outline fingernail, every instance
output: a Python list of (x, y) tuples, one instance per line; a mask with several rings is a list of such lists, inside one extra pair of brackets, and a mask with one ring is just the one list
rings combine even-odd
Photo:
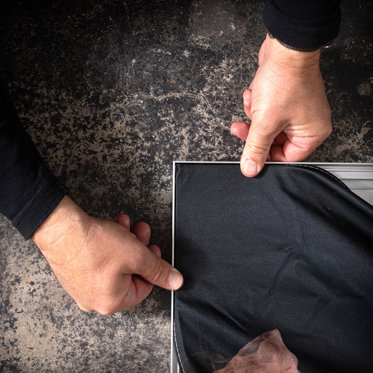
[(243, 164), (243, 170), (246, 175), (255, 175), (259, 172), (257, 163), (249, 159), (246, 159)]
[(181, 274), (176, 269), (172, 269), (172, 270), (168, 278), (168, 283), (169, 287), (173, 290), (176, 290), (180, 288), (183, 283), (183, 278)]

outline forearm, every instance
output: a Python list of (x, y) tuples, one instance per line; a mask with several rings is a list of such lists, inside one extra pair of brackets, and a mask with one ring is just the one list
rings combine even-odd
[(16, 115), (4, 86), (0, 84), (0, 212), (7, 217), (27, 240), (32, 234), (48, 216), (62, 199), (67, 192), (66, 188), (51, 174), (42, 161), (29, 136), (19, 121)]

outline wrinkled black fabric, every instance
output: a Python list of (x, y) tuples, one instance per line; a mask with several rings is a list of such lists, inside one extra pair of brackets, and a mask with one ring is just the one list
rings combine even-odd
[(242, 175), (238, 164), (176, 164), (175, 233), (175, 266), (183, 273), (185, 280), (183, 288), (175, 293), (175, 336), (180, 365), (186, 373), (209, 372), (221, 368), (248, 342), (268, 330), (278, 328), (286, 345), (299, 359), (299, 370), (306, 373), (341, 372), (372, 373), (373, 361), (373, 207), (354, 194), (341, 182), (329, 173), (312, 166), (270, 165), (256, 178), (247, 178)]

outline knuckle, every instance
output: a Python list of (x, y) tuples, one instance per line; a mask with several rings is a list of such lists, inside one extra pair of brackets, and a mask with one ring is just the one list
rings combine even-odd
[(147, 262), (146, 257), (138, 250), (134, 250), (134, 253), (132, 254), (130, 259), (132, 268), (134, 268), (136, 271), (143, 272), (144, 268), (146, 268)]
[(325, 138), (329, 137), (330, 136), (332, 132), (332, 128), (331, 124), (327, 126), (325, 130)]
[(107, 316), (111, 315), (115, 313), (115, 310), (114, 310), (110, 308), (104, 307), (99, 309), (96, 311), (102, 315)]
[(257, 131), (258, 135), (262, 137), (271, 137), (276, 135), (279, 131), (278, 129), (279, 125), (263, 120), (259, 126), (258, 125)]
[(108, 300), (102, 304), (98, 307), (97, 308), (97, 312), (101, 314), (106, 316), (111, 315), (119, 311), (120, 304), (118, 300), (114, 298), (109, 300)]
[(260, 137), (263, 138), (273, 137), (280, 132), (280, 131), (284, 126), (284, 122), (281, 120), (276, 121), (268, 118), (272, 115), (258, 115), (258, 113), (253, 110), (251, 110), (254, 125), (252, 124), (255, 134)]
[(248, 143), (246, 146), (246, 152), (249, 153), (261, 155), (268, 153), (268, 150), (270, 146), (263, 145), (259, 145), (254, 143)]
[(121, 264), (126, 264), (126, 267), (131, 271), (136, 272), (141, 271), (145, 266), (146, 268), (146, 259), (147, 259), (142, 248), (138, 246), (139, 245), (135, 242), (134, 242), (127, 251), (127, 255), (126, 256), (122, 258), (123, 263)]
[(162, 272), (162, 267), (160, 261), (157, 260), (145, 276), (150, 282), (155, 283), (159, 282), (162, 277), (163, 271)]
[(317, 146), (321, 144), (325, 139), (331, 135), (332, 131), (332, 127), (331, 122), (327, 122), (327, 123), (320, 124), (318, 127), (320, 128), (318, 133), (315, 137), (315, 143), (317, 143)]
[(86, 307), (76, 301), (76, 303), (80, 310), (87, 313), (92, 312), (92, 309)]

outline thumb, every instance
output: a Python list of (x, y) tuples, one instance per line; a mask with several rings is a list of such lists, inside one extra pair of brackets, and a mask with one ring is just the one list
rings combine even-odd
[(258, 125), (252, 121), (249, 131), (241, 159), (241, 170), (244, 175), (248, 177), (253, 177), (259, 174), (262, 169), (263, 168), (269, 154), (271, 146), (276, 135), (275, 133), (266, 133), (261, 130), (259, 132)]
[(138, 268), (136, 268), (136, 273), (145, 279), (149, 282), (160, 287), (170, 290), (176, 290), (180, 288), (183, 284), (183, 277), (179, 271), (167, 262), (156, 255), (150, 250), (147, 247), (142, 253), (142, 257), (139, 263)]

